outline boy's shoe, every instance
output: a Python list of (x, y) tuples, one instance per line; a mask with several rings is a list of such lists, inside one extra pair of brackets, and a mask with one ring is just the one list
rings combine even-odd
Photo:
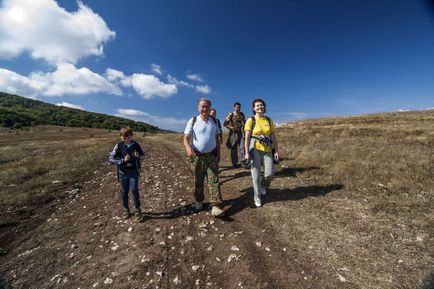
[(225, 213), (224, 211), (217, 206), (212, 206), (211, 214), (216, 217), (220, 217), (224, 215)]
[(260, 206), (262, 205), (261, 202), (259, 202), (255, 201), (254, 204), (256, 208), (262, 207)]
[(201, 202), (196, 202), (195, 205), (195, 209), (196, 211), (200, 211), (203, 210), (203, 203)]
[(129, 210), (124, 210), (123, 215), (123, 219), (127, 219), (130, 218), (131, 214)]
[(261, 187), (260, 192), (262, 196), (265, 196), (267, 192), (266, 193), (266, 188), (262, 186)]
[(141, 210), (139, 209), (135, 211), (135, 216), (138, 221), (141, 221), (143, 217), (142, 214)]

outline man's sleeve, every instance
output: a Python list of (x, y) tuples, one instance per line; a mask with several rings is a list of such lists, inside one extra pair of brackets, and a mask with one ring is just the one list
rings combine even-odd
[(232, 114), (228, 114), (225, 119), (223, 124), (225, 127), (229, 124), (230, 120), (230, 115)]
[(193, 134), (193, 129), (192, 124), (193, 118), (191, 118), (188, 122), (184, 131), (184, 134), (191, 135)]

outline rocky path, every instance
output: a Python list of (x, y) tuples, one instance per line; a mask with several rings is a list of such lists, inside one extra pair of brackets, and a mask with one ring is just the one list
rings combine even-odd
[(55, 203), (55, 208), (40, 225), (17, 237), (7, 255), (3, 256), (0, 268), (4, 278), (2, 286), (6, 288), (306, 288), (315, 288), (315, 279), (322, 277), (312, 274), (298, 251), (291, 249), (287, 242), (279, 240), (279, 231), (285, 228), (275, 228), (267, 222), (267, 214), (272, 214), (273, 206), (256, 209), (249, 208), (252, 200), (249, 172), (243, 169), (231, 170), (222, 166), (221, 178), (223, 195), (225, 202), (226, 217), (221, 219), (212, 218), (209, 210), (193, 214), (192, 182), (187, 162), (180, 150), (155, 142), (145, 144), (146, 157), (140, 183), (143, 210), (146, 217), (140, 224), (133, 218), (126, 220), (120, 218), (122, 212), (118, 195), (119, 188), (116, 179), (114, 167), (104, 163), (94, 173), (94, 179), (82, 185), (82, 189), (69, 190), (67, 197)]

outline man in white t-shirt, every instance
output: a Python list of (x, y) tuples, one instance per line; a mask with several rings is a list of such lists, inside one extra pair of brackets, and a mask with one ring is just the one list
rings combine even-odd
[(195, 207), (197, 211), (203, 210), (204, 192), (203, 194), (205, 177), (207, 177), (212, 208), (211, 212), (213, 216), (220, 217), (224, 215), (224, 211), (220, 208), (222, 204), (218, 174), (218, 165), (220, 158), (220, 145), (218, 139), (220, 131), (214, 117), (209, 115), (211, 107), (211, 101), (205, 98), (201, 98), (198, 103), (198, 107), (199, 115), (191, 118), (188, 122), (184, 132), (184, 146), (187, 154), (190, 159), (195, 179), (195, 188), (194, 195), (196, 203)]

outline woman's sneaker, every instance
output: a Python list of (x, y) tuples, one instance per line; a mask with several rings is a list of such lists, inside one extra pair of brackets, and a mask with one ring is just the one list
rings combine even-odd
[(225, 213), (224, 211), (217, 206), (212, 206), (211, 214), (216, 217), (220, 217), (224, 215)]

